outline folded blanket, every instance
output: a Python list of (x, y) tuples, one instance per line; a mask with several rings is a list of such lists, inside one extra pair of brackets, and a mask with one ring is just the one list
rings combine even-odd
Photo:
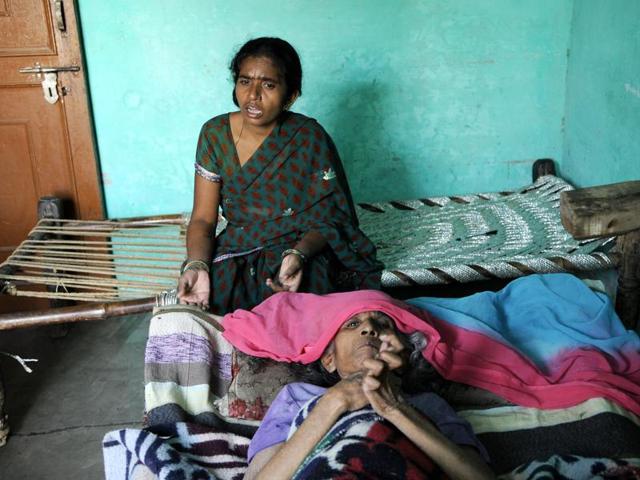
[(469, 422), (480, 440), (489, 452), (495, 473), (506, 473), (535, 458), (540, 459), (555, 455), (577, 455), (585, 457), (640, 457), (640, 418), (605, 399), (595, 398), (570, 408), (544, 410), (524, 407), (512, 406), (471, 410), (462, 410), (457, 413)]
[(212, 324), (199, 317), (188, 307), (178, 306), (171, 308), (164, 308), (155, 314), (150, 323), (149, 336), (145, 352), (145, 397), (146, 425), (155, 433), (166, 435), (165, 427), (170, 428), (177, 422), (191, 422), (229, 430), (235, 433), (251, 434), (257, 426), (239, 420), (230, 425), (221, 408), (221, 399), (225, 396), (232, 380), (232, 360), (233, 348)]
[[(470, 330), (436, 317), (427, 311), (406, 304), (377, 291), (358, 291), (321, 296), (301, 293), (281, 293), (274, 295), (250, 311), (239, 310), (224, 317), (225, 337), (235, 346), (247, 354), (287, 361), (311, 362), (319, 358), (339, 328), (348, 318), (363, 311), (378, 310), (394, 319), (398, 329), (403, 332), (421, 331), (428, 340), (423, 355), (444, 378), (486, 389), (520, 405), (541, 408), (561, 408), (571, 406), (594, 397), (608, 398), (640, 415), (640, 340), (634, 333), (626, 334), (624, 343), (606, 345), (607, 352), (583, 339), (576, 339), (574, 344), (560, 341), (554, 345), (554, 357), (541, 355), (532, 359), (509, 342), (483, 332)], [(598, 332), (598, 337), (604, 340), (608, 330), (614, 337), (620, 333), (619, 321), (615, 316), (593, 315), (602, 309), (602, 298), (594, 293), (583, 292), (582, 304), (595, 307), (583, 309), (580, 314), (582, 330)], [(530, 324), (529, 336), (542, 335), (553, 326), (553, 303), (549, 302), (549, 307), (540, 309), (538, 317), (529, 316), (524, 319)], [(559, 302), (564, 296), (563, 285), (581, 282), (568, 274), (550, 274), (543, 282), (553, 294), (553, 300)], [(530, 299), (534, 284), (541, 284), (539, 276), (531, 276), (513, 281), (522, 288), (512, 288), (513, 304)], [(563, 325), (557, 334), (572, 330), (572, 325)], [(569, 289), (566, 294), (570, 299), (575, 289)], [(544, 359), (544, 369), (536, 364)], [(538, 288), (536, 297), (544, 295)]]

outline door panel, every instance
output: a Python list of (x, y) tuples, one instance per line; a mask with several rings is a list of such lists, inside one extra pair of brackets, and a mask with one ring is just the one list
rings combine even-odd
[(47, 0), (0, 0), (0, 56), (41, 55), (55, 54), (55, 36), (50, 18), (50, 10)]
[[(33, 150), (28, 122), (17, 120), (13, 123), (6, 123), (0, 124), (0, 162), (4, 173), (0, 178), (0, 203), (3, 207), (3, 226), (12, 224), (13, 228), (0, 228), (0, 244), (7, 246), (17, 245), (24, 237), (24, 232), (28, 232), (36, 220), (36, 213), (30, 206), (39, 199), (37, 194), (39, 190), (32, 162)], [(6, 148), (8, 143), (10, 148)]]
[[(55, 13), (56, 0), (0, 0), (0, 262), (25, 238), (36, 222), (38, 199), (43, 196), (57, 196), (64, 200), (67, 218), (98, 219), (104, 218), (101, 189), (92, 135), (92, 127), (74, 1), (68, 0), (63, 1), (64, 25), (59, 25)], [(76, 73), (58, 73), (58, 101), (52, 105), (45, 100), (41, 84), (44, 76), (35, 73), (25, 74), (19, 72), (20, 68), (36, 66), (49, 67), (77, 65), (81, 70)], [(0, 295), (0, 311), (6, 311), (3, 300)]]
[[(21, 151), (28, 147), (29, 161), (32, 167), (13, 171), (18, 177), (3, 180), (2, 183), (20, 184), (17, 178), (24, 175), (33, 175), (33, 184), (36, 188), (36, 196), (52, 195), (74, 200), (76, 196), (75, 183), (65, 132), (59, 126), (65, 124), (64, 111), (60, 102), (51, 105), (44, 101), (41, 86), (24, 85), (26, 86), (0, 89), (0, 102), (3, 106), (0, 121), (2, 125), (21, 125), (24, 132), (22, 139), (15, 139), (21, 143), (6, 142), (0, 137), (4, 147), (0, 153), (0, 160), (3, 164), (15, 161), (16, 155), (14, 149)], [(20, 190), (15, 189), (13, 194), (20, 196)], [(75, 211), (67, 212), (71, 217), (75, 216)], [(33, 204), (33, 200), (27, 203)]]

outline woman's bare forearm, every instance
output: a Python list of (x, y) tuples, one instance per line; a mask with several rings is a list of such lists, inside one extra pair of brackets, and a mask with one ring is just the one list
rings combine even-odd
[(335, 423), (345, 410), (341, 402), (330, 395), (325, 395), (318, 402), (301, 425), (287, 442), (273, 456), (255, 478), (268, 480), (275, 479), (284, 479), (291, 478), (301, 464), (323, 437)]
[(478, 453), (470, 448), (459, 446), (446, 437), (427, 419), (409, 405), (403, 403), (387, 418), (390, 421), (435, 462), (453, 480), (486, 480), (495, 479), (495, 476), (489, 467), (483, 460)]
[(310, 258), (314, 256), (326, 246), (327, 242), (326, 238), (318, 232), (313, 230), (310, 230), (299, 240), (295, 246), (296, 249), (300, 251), (306, 256)]
[(191, 218), (187, 231), (186, 241), (188, 258), (202, 260), (208, 263), (211, 259), (213, 252), (215, 237), (215, 230), (217, 223), (219, 201), (220, 199), (220, 184), (208, 181), (204, 179), (199, 175), (195, 175), (194, 190), (194, 200)]
[(190, 259), (198, 259), (209, 263), (212, 257), (215, 238), (215, 222), (198, 219), (192, 219), (189, 224), (187, 231), (186, 244), (187, 242), (187, 257)]

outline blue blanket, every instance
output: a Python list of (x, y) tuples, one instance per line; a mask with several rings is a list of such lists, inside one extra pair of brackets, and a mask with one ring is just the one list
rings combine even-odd
[(620, 365), (627, 363), (624, 353), (640, 351), (640, 339), (636, 333), (625, 329), (615, 312), (612, 304), (607, 296), (593, 291), (577, 278), (568, 274), (529, 275), (513, 281), (499, 292), (483, 292), (463, 298), (438, 298), (424, 297), (408, 300), (410, 304), (426, 310), (442, 320), (462, 328), (487, 335), (519, 351), (544, 371), (548, 361), (560, 355), (563, 351), (584, 348), (595, 348), (606, 353)]

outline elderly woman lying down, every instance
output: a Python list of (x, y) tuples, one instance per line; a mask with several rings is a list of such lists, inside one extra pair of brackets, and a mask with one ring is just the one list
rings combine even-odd
[[(169, 311), (153, 316), (145, 357), (147, 430), (127, 429), (110, 432), (103, 443), (107, 479), (131, 478), (130, 472), (141, 464), (161, 478), (178, 478), (177, 470), (186, 478), (241, 478), (247, 472), (248, 425), (227, 415), (224, 408), (239, 400), (245, 403), (248, 415), (263, 415), (262, 403), (273, 405), (272, 389), (242, 391), (243, 385), (285, 384), (280, 369), (246, 368), (239, 364), (231, 388), (224, 374), (232, 372), (230, 345), (247, 355), (310, 365), (317, 361), (349, 378), (348, 359), (375, 361), (373, 365), (360, 365), (361, 378), (371, 377), (382, 383), (360, 389), (353, 377), (328, 390), (309, 385), (286, 387), (251, 446), (251, 475), (255, 476), (267, 456), (295, 463), (293, 476), (380, 478), (386, 473), (421, 470), (421, 476), (440, 478), (459, 462), (474, 467), (473, 461), (448, 462), (456, 448), (445, 442), (428, 441), (425, 450), (419, 448), (427, 435), (440, 438), (408, 405), (435, 424), (441, 433), (458, 445), (474, 444), (451, 432), (457, 424), (467, 439), (464, 425), (421, 398), (438, 398), (428, 394), (411, 396), (408, 387), (419, 385), (407, 377), (416, 370), (412, 367), (394, 368), (409, 356), (400, 342), (369, 326), (346, 322), (367, 312), (381, 312), (393, 320), (396, 330), (411, 337), (419, 331), (427, 341), (417, 347), (425, 361), (447, 382), (460, 383), (486, 391), (513, 405), (487, 409), (487, 403), (464, 397), (459, 404), (492, 455), (491, 468), (512, 479), (544, 471), (574, 479), (590, 478), (595, 467), (602, 471), (638, 464), (638, 417), (640, 413), (640, 340), (635, 332), (625, 330), (609, 302), (571, 275), (557, 274), (519, 278), (501, 292), (487, 292), (460, 299), (415, 299), (407, 304), (374, 290), (318, 295), (303, 293), (276, 293), (251, 310), (237, 310), (214, 323), (194, 315)], [(308, 443), (297, 457), (285, 453), (299, 443), (298, 434), (288, 439), (290, 424), (300, 425), (310, 410), (308, 422), (327, 423), (316, 429), (312, 423), (301, 430)], [(402, 372), (404, 404), (393, 402), (398, 391), (395, 372)], [(369, 408), (344, 414), (338, 421), (339, 413), (368, 402)], [(352, 332), (350, 352), (340, 339)], [(281, 455), (261, 451), (278, 444)], [(213, 370), (222, 373), (218, 379), (208, 374)], [(465, 395), (448, 395), (454, 401)], [(306, 401), (326, 391), (325, 396)]]
[[(323, 478), (363, 477), (370, 478), (435, 478), (443, 474), (453, 479), (482, 479), (495, 477), (486, 463), (487, 455), (468, 423), (456, 415), (446, 402), (434, 393), (426, 392), (407, 394), (416, 384), (408, 373), (403, 381), (400, 371), (417, 371), (415, 366), (408, 368), (409, 358), (407, 337), (398, 332), (391, 318), (380, 311), (365, 311), (348, 318), (342, 325), (318, 361), (314, 364), (324, 381), (316, 382), (331, 385), (327, 388), (308, 383), (293, 383), (284, 387), (273, 402), (249, 447), (249, 466), (245, 479)], [(427, 364), (417, 349), (410, 362)]]

